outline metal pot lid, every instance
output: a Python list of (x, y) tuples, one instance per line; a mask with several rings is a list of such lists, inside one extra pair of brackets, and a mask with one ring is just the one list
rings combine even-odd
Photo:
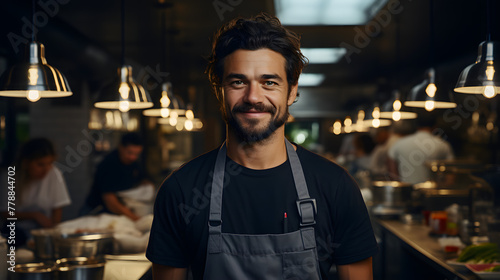
[(24, 264), (16, 264), (15, 267), (15, 272), (18, 273), (49, 273), (53, 271), (53, 265), (42, 263), (26, 263)]
[(412, 187), (412, 184), (398, 181), (375, 181), (371, 184), (375, 187), (395, 187), (393, 188), (402, 187)]

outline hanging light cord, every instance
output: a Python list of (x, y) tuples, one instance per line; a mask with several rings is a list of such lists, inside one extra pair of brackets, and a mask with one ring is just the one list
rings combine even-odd
[(435, 47), (434, 28), (434, 10), (433, 1), (429, 0), (429, 31), (430, 37), (429, 44), (430, 62), (430, 66), (434, 68), (435, 58), (435, 53), (434, 49)]
[(122, 0), (121, 3), (121, 47), (122, 51), (121, 56), (121, 64), (122, 66), (125, 65), (125, 0)]
[(32, 0), (32, 40), (34, 43), (35, 39), (35, 25), (34, 27), (35, 23), (35, 4), (36, 6), (35, 0)]
[(491, 0), (487, 0), (486, 3), (487, 1), (487, 41), (491, 41)]

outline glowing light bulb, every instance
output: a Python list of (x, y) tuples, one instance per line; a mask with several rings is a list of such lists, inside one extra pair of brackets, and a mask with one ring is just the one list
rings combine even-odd
[(431, 111), (434, 110), (435, 106), (435, 102), (433, 101), (425, 101), (425, 102), (424, 106), (427, 111)]
[(379, 107), (375, 107), (373, 110), (372, 115), (374, 119), (379, 119), (380, 117), (380, 111)]
[(169, 109), (167, 108), (161, 108), (160, 110), (160, 114), (162, 118), (167, 118), (169, 115)]
[(172, 126), (176, 126), (178, 122), (177, 119), (177, 117), (174, 118), (172, 115), (169, 120), (169, 124)]
[(428, 96), (432, 98), (433, 97), (434, 97), (437, 90), (437, 88), (435, 84), (434, 83), (430, 83), (426, 88), (425, 92), (426, 92)]
[(169, 106), (171, 101), (170, 100), (167, 95), (165, 91), (164, 93), (163, 91), (162, 96), (160, 99), (160, 102), (162, 107), (167, 107)]
[(378, 128), (380, 125), (380, 119), (373, 119), (372, 121), (372, 125), (374, 128)]
[(333, 132), (335, 135), (339, 135), (341, 132), (342, 125), (340, 121), (338, 119), (333, 125)]
[(130, 109), (130, 105), (128, 101), (120, 101), (119, 104), (119, 110), (122, 112), (128, 112)]
[(27, 94), (27, 98), (29, 101), (34, 102), (38, 101), (41, 97), (40, 92), (37, 90), (29, 90)]
[(393, 104), (393, 107), (395, 111), (399, 111), (402, 107), (402, 104), (400, 100), (396, 99)]
[(495, 88), (492, 86), (485, 86), (483, 93), (484, 96), (488, 98), (494, 98), (492, 97), (496, 96)]
[(185, 129), (189, 131), (191, 131), (193, 128), (193, 122), (190, 120), (186, 120), (184, 124)]
[(178, 122), (176, 126), (175, 126), (177, 131), (182, 131), (184, 127), (183, 124), (179, 123)]
[(122, 99), (128, 99), (129, 97), (130, 88), (127, 83), (122, 82), (120, 85), (119, 89), (120, 95)]
[(29, 84), (32, 85), (37, 85), (38, 77), (39, 79), (38, 69), (30, 69), (28, 70), (28, 74)]
[(344, 121), (344, 131), (347, 133), (351, 133), (352, 131), (352, 121), (350, 117), (348, 115)]
[(189, 120), (195, 119), (194, 118), (194, 114), (192, 110), (187, 110), (185, 114), (186, 118)]
[(394, 121), (398, 121), (401, 120), (401, 112), (397, 111), (394, 111), (392, 114), (392, 118)]
[(175, 118), (175, 120), (178, 116), (178, 112), (174, 111), (172, 111), (170, 115), (172, 117), (170, 118)]

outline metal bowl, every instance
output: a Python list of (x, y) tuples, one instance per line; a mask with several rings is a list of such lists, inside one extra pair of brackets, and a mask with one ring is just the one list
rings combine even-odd
[(41, 263), (27, 263), (25, 264), (17, 264), (14, 268), (15, 272), (8, 272), (9, 276), (9, 279), (14, 280), (51, 280), (55, 279), (55, 268), (53, 264)]
[(59, 280), (102, 280), (104, 275), (105, 262), (104, 258), (95, 258), (78, 257), (74, 258), (65, 258), (57, 260), (57, 268)]
[(68, 234), (64, 233), (54, 236), (54, 254), (56, 258), (74, 258), (79, 257), (96, 258), (103, 255), (112, 253), (113, 247), (113, 236), (111, 231), (104, 231), (102, 232), (92, 232), (74, 233)]

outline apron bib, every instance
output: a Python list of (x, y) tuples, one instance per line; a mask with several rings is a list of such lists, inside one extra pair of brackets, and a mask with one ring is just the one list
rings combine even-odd
[(214, 170), (210, 202), (209, 227), (209, 234), (204, 275), (204, 280), (224, 280), (228, 279), (247, 280), (279, 279), (296, 280), (321, 280), (319, 268), (314, 229), (316, 209), (316, 200), (310, 198), (301, 165), (297, 155), (290, 142), (286, 139), (286, 149), (291, 166), (296, 189), (298, 196), (297, 206), (301, 220), (299, 230), (293, 232), (281, 234), (268, 234), (256, 235), (221, 233), (221, 221), (223, 184), (226, 156), (226, 146), (224, 142), (218, 153)]

